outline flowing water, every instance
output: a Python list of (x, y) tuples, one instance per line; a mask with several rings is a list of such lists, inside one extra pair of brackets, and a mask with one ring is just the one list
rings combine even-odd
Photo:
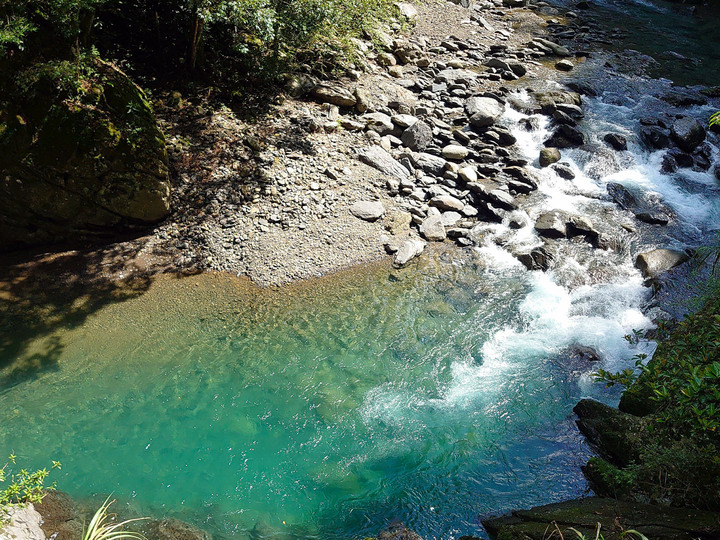
[[(599, 366), (613, 370), (632, 365), (634, 354), (653, 352), (653, 343), (630, 343), (624, 336), (653, 325), (646, 314), (654, 299), (633, 264), (634, 254), (656, 246), (691, 247), (708, 241), (720, 226), (719, 186), (710, 173), (685, 170), (670, 176), (659, 174), (662, 152), (647, 153), (633, 138), (641, 118), (658, 103), (655, 97), (609, 91), (587, 102), (584, 128), (593, 143), (610, 130), (630, 135), (629, 152), (569, 150), (562, 155), (578, 175), (574, 181), (561, 180), (551, 169), (535, 169), (541, 187), (515, 219), (526, 226), (480, 225), (473, 233), (480, 246), (471, 250), (437, 249), (406, 270), (393, 270), (383, 264), (279, 290), (261, 290), (231, 276), (215, 275), (159, 279), (143, 294), (123, 302), (109, 303), (78, 324), (28, 338), (20, 324), (4, 317), (3, 342), (23, 341), (16, 358), (0, 358), (0, 455), (14, 452), (27, 467), (44, 467), (52, 458), (64, 464), (53, 476), (60, 488), (82, 500), (114, 494), (127, 515), (174, 516), (226, 538), (362, 538), (398, 518), (426, 538), (452, 538), (467, 534), (485, 535), (479, 521), (488, 514), (575, 497), (588, 492), (579, 467), (591, 453), (573, 425), (572, 407), (583, 396), (615, 402), (618, 396), (592, 381), (591, 373)], [(509, 252), (541, 245), (531, 225), (539, 213), (555, 208), (590, 216), (600, 231), (617, 239), (618, 250), (598, 252), (583, 242), (560, 241), (554, 267), (547, 273), (526, 271)], [(664, 201), (678, 215), (667, 228), (638, 225), (604, 196), (609, 180)], [(514, 130), (523, 152), (534, 161), (548, 128), (544, 119), (533, 133), (518, 127), (523, 114), (509, 109), (502, 121)], [(602, 359), (599, 365), (575, 357), (576, 346), (594, 347)], [(705, 118), (711, 109), (697, 106), (681, 112)], [(635, 81), (662, 90), (665, 83)]]

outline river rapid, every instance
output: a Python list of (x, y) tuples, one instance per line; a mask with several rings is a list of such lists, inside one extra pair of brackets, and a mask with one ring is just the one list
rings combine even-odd
[[(664, 150), (649, 151), (636, 134), (647, 115), (691, 115), (705, 123), (713, 108), (708, 105), (671, 105), (661, 98), (677, 90), (670, 81), (603, 69), (601, 60), (590, 60), (577, 71), (598, 94), (584, 99), (582, 129), (591, 147), (562, 151), (576, 178), (567, 181), (535, 161), (550, 128), (543, 116), (534, 132), (522, 128), (527, 115), (508, 108), (501, 122), (511, 129), (540, 186), (511, 223), (479, 225), (473, 232), (476, 248), (438, 247), (404, 270), (394, 270), (385, 263), (279, 289), (258, 289), (245, 281), (224, 274), (158, 278), (145, 294), (101, 308), (79, 324), (28, 339), (20, 325), (4, 317), (3, 342), (24, 339), (16, 358), (0, 358), (0, 456), (14, 452), (25, 467), (42, 467), (58, 459), (64, 468), (51, 474), (62, 490), (95, 505), (112, 492), (123, 514), (177, 517), (224, 538), (338, 539), (371, 536), (391, 520), (400, 520), (425, 538), (454, 538), (467, 534), (486, 536), (479, 519), (516, 508), (569, 499), (589, 492), (579, 467), (592, 453), (574, 426), (572, 407), (584, 396), (615, 404), (619, 394), (592, 380), (595, 369), (618, 370), (632, 365), (637, 354), (653, 354), (654, 342), (625, 337), (654, 327), (661, 310), (677, 316), (692, 308), (681, 286), (658, 298), (634, 266), (635, 255), (655, 247), (692, 248), (711, 242), (720, 226), (720, 184), (711, 171), (660, 172)], [(599, 250), (582, 241), (561, 240), (555, 244), (555, 258), (548, 272), (529, 271), (511, 254), (543, 245), (533, 227), (536, 216), (553, 209), (589, 216), (600, 233), (616, 239), (616, 249)], [(620, 183), (640, 196), (665, 203), (675, 214), (668, 226), (642, 224), (608, 198), (607, 183)], [(632, 11), (601, 2), (599, 10), (619, 10), (632, 20), (673, 6), (637, 2)], [(602, 141), (608, 131), (628, 136), (628, 151), (614, 153)], [(704, 70), (718, 60), (716, 40), (694, 55)], [(708, 39), (685, 29), (698, 21), (686, 12), (677, 28), (679, 39)], [(591, 347), (601, 359), (595, 363), (578, 353), (578, 347)], [(718, 160), (718, 135), (708, 135), (714, 162)], [(529, 96), (519, 89), (513, 97), (519, 105)], [(699, 83), (696, 69), (686, 82)]]

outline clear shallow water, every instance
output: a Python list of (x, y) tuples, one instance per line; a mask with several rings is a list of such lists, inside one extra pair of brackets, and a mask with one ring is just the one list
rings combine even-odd
[[(617, 397), (591, 381), (590, 373), (599, 366), (574, 359), (568, 350), (577, 344), (596, 348), (606, 369), (626, 368), (638, 352), (652, 353), (652, 345), (629, 346), (624, 335), (652, 325), (644, 313), (652, 300), (632, 262), (636, 253), (657, 246), (692, 247), (710, 239), (720, 223), (719, 186), (710, 174), (685, 171), (672, 175), (658, 174), (662, 153), (646, 154), (634, 138), (639, 120), (650, 109), (646, 100), (607, 94), (587, 102), (584, 128), (591, 143), (598, 143), (608, 130), (628, 134), (631, 151), (622, 154), (571, 149), (562, 153), (578, 176), (572, 181), (561, 180), (551, 169), (534, 169), (541, 187), (515, 217), (527, 225), (515, 231), (506, 224), (481, 225), (473, 232), (481, 247), (474, 250), (437, 250), (402, 272), (381, 265), (275, 291), (258, 289), (227, 275), (159, 279), (145, 292), (127, 301), (107, 304), (80, 322), (28, 336), (19, 320), (0, 318), (0, 345), (13, 355), (0, 359), (0, 455), (14, 451), (26, 466), (43, 467), (52, 459), (63, 461), (63, 470), (53, 474), (60, 488), (82, 499), (115, 494), (127, 515), (177, 516), (225, 538), (359, 538), (374, 534), (390, 520), (399, 519), (428, 539), (484, 534), (478, 521), (483, 515), (574, 497), (587, 491), (580, 469), (590, 453), (574, 426), (571, 409), (581, 397), (592, 396), (611, 402)], [(509, 252), (542, 244), (531, 226), (539, 213), (554, 209), (583, 213), (603, 233), (618, 239), (618, 251), (594, 251), (584, 242), (560, 242), (554, 268), (549, 273), (527, 272)], [(676, 211), (678, 217), (666, 228), (640, 225), (604, 197), (608, 180), (657, 196)], [(535, 160), (548, 128), (526, 133), (516, 125), (522, 114), (508, 110), (503, 120), (516, 133), (527, 159)], [(706, 109), (681, 111), (703, 117)], [(634, 234), (622, 228), (623, 223), (638, 228)], [(18, 366), (35, 366), (19, 374)]]

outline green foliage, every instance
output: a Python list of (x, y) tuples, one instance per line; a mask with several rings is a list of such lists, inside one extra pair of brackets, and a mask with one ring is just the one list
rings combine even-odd
[(712, 115), (711, 116), (709, 120), (709, 126), (711, 127), (715, 125), (720, 125), (720, 110)]
[(117, 523), (112, 523), (113, 515), (108, 513), (109, 508), (113, 501), (108, 497), (94, 515), (90, 523), (83, 533), (82, 540), (120, 540), (124, 539), (139, 540), (146, 540), (145, 536), (137, 532), (123, 530), (123, 528), (130, 523), (148, 518), (143, 518), (127, 520)]
[[(7, 482), (4, 488), (0, 490), (0, 524), (7, 510), (10, 506), (20, 506), (29, 503), (39, 503), (42, 499), (45, 488), (44, 483), (50, 472), (45, 468), (31, 472), (23, 468), (16, 471), (16, 456), (12, 453), (5, 464), (0, 470), (0, 488)], [(61, 469), (60, 462), (52, 461), (52, 469)], [(54, 489), (54, 485), (49, 488)]]

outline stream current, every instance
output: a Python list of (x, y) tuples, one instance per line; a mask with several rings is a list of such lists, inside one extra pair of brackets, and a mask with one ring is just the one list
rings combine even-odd
[[(652, 95), (665, 92), (670, 82), (635, 78), (585, 101), (582, 127), (591, 143), (602, 145), (602, 136), (611, 130), (629, 136), (628, 152), (570, 150), (562, 152), (577, 178), (564, 181), (550, 169), (533, 168), (541, 186), (515, 218), (526, 226), (513, 230), (506, 224), (481, 225), (473, 233), (479, 247), (465, 250), (434, 249), (410, 268), (392, 271), (385, 263), (278, 290), (261, 290), (231, 276), (210, 274), (157, 280), (144, 295), (97, 310), (80, 325), (36, 337), (22, 348), (19, 359), (0, 358), (0, 456), (14, 452), (25, 467), (42, 467), (57, 459), (64, 465), (51, 476), (62, 490), (96, 505), (112, 492), (122, 514), (177, 517), (225, 538), (299, 538), (344, 539), (375, 535), (384, 524), (398, 519), (425, 538), (453, 538), (466, 534), (485, 535), (479, 519), (491, 514), (580, 496), (588, 492), (579, 467), (592, 454), (573, 424), (572, 408), (582, 396), (614, 403), (618, 397), (591, 378), (598, 366), (612, 370), (634, 365), (633, 355), (653, 353), (653, 342), (632, 343), (624, 336), (654, 326), (648, 314), (655, 303), (633, 263), (636, 254), (658, 246), (682, 249), (711, 241), (720, 223), (720, 190), (713, 174), (685, 169), (670, 175), (659, 174), (663, 151), (648, 152), (635, 137), (641, 119), (656, 107), (706, 120), (712, 109), (704, 105), (675, 111)], [(538, 214), (557, 208), (590, 217), (600, 231), (618, 239), (618, 250), (593, 250), (585, 242), (561, 241), (551, 270), (528, 272), (510, 252), (542, 245), (532, 226)], [(639, 224), (607, 198), (605, 185), (613, 181), (667, 203), (677, 215), (667, 227)], [(519, 123), (526, 115), (509, 108), (501, 122), (513, 130), (521, 150), (532, 163), (549, 133), (546, 119), (539, 117), (540, 129), (526, 132)], [(52, 353), (52, 367), (18, 378), (13, 371)], [(579, 346), (592, 347), (602, 359), (598, 364), (581, 359), (572, 351)], [(10, 323), (2, 329), (4, 338), (24, 332)], [(680, 314), (688, 305), (671, 303), (662, 308)]]

